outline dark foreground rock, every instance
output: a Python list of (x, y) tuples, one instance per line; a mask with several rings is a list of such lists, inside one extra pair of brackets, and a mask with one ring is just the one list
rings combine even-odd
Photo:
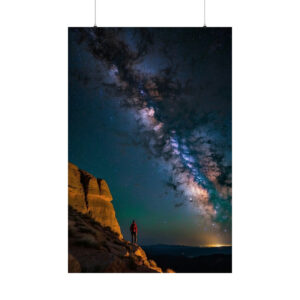
[(90, 216), (77, 211), (69, 205), (69, 272), (73, 273), (84, 272), (130, 272), (161, 273), (162, 269), (158, 266), (154, 260), (148, 260), (146, 255), (142, 248), (127, 241), (122, 238), (119, 233), (112, 231), (110, 227), (105, 227)]

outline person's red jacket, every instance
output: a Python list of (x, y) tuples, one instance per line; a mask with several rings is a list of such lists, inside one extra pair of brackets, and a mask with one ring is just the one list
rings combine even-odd
[(138, 230), (137, 227), (136, 223), (132, 223), (130, 227), (131, 234), (132, 233), (137, 233)]

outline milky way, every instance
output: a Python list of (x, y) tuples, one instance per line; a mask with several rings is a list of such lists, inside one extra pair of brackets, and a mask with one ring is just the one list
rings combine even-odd
[[(165, 28), (148, 29), (122, 28), (78, 28), (78, 43), (83, 45), (95, 58), (97, 70), (85, 75), (85, 83), (102, 86), (108, 94), (119, 99), (122, 107), (133, 111), (138, 129), (138, 136), (132, 137), (132, 142), (144, 147), (149, 155), (162, 161), (169, 171), (165, 184), (186, 199), (198, 212), (201, 219), (212, 226), (217, 226), (219, 230), (227, 230), (231, 225), (231, 30), (226, 28), (221, 29), (207, 28), (179, 28), (175, 29)], [(81, 74), (70, 74), (75, 77)]]

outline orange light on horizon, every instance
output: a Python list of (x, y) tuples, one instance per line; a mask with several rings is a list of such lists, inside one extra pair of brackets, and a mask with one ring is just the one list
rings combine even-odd
[(233, 245), (229, 244), (208, 244), (210, 245), (202, 246), (203, 247), (209, 247), (213, 248), (226, 247), (230, 247)]

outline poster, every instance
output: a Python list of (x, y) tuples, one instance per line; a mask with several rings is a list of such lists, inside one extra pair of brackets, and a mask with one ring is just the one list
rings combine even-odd
[(231, 99), (232, 71), (231, 28), (69, 28), (69, 79), (69, 166), (68, 200), (69, 210), (69, 272), (126, 272), (208, 273), (231, 272), (232, 224), (232, 110)]

